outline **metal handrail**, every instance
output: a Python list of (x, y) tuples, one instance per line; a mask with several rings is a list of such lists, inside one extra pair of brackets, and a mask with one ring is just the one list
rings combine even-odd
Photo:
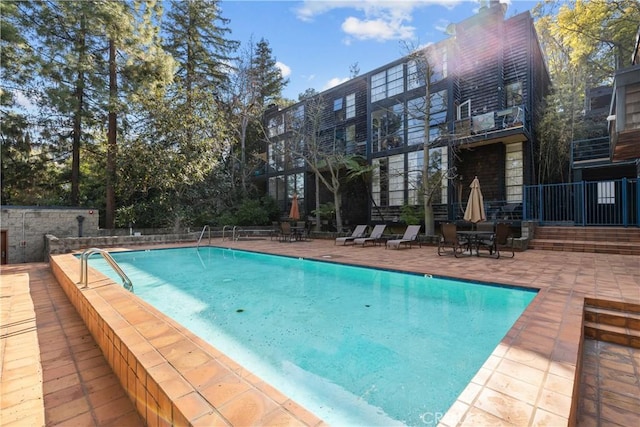
[(107, 262), (121, 278), (123, 282), (123, 286), (129, 291), (133, 292), (133, 286), (132, 282), (108, 252), (102, 249), (96, 248), (89, 248), (82, 253), (80, 258), (81, 262), (80, 280), (78, 284), (84, 284), (84, 288), (88, 288), (88, 258), (95, 253), (100, 253)]
[[(197, 246), (195, 247), (199, 248), (200, 244), (206, 230), (210, 231), (209, 232), (208, 235), (209, 243), (210, 246), (211, 242), (211, 232), (210, 227), (209, 225), (205, 225), (203, 228), (201, 233), (197, 242)], [(223, 233), (224, 235), (224, 230)]]

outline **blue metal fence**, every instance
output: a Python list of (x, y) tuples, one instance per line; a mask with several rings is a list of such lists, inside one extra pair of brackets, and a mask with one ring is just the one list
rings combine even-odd
[(586, 181), (562, 184), (543, 184), (524, 187), (523, 213), (523, 220), (535, 221), (542, 225), (560, 224), (565, 225), (596, 226), (640, 226), (640, 186), (637, 179), (624, 179), (604, 181)]

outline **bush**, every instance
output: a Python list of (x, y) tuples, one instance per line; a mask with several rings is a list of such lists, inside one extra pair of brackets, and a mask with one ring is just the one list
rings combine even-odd
[(270, 225), (272, 221), (278, 221), (280, 214), (276, 201), (268, 195), (259, 199), (245, 199), (237, 206), (219, 214), (215, 221), (217, 226), (231, 225), (246, 226), (257, 225), (255, 226)]

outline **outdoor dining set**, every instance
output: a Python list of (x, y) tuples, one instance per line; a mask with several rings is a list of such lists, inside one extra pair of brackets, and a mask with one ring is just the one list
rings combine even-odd
[[(476, 176), (470, 185), (471, 191), (464, 215), (465, 223), (471, 224), (470, 229), (458, 229), (458, 225), (454, 223), (447, 223), (441, 224), (441, 235), (438, 245), (438, 255), (452, 254), (456, 257), (473, 254), (480, 256), (482, 251), (486, 250), (489, 256), (497, 258), (501, 256), (500, 249), (508, 248), (514, 258), (513, 241), (509, 223), (501, 223), (487, 222), (485, 212), (483, 198), (478, 180)], [(421, 225), (408, 225), (402, 235), (393, 235), (385, 234), (386, 225), (382, 224), (375, 225), (369, 234), (367, 234), (368, 225), (356, 225), (350, 235), (337, 237), (334, 243), (344, 245), (351, 244), (364, 246), (368, 244), (377, 245), (384, 244), (385, 248), (412, 247), (415, 243), (422, 247), (422, 243), (419, 237)], [(300, 217), (298, 206), (297, 195), (294, 194), (288, 221), (274, 222), (273, 237), (277, 236), (280, 242), (286, 242), (307, 240), (309, 236), (309, 230), (305, 221), (298, 221)]]

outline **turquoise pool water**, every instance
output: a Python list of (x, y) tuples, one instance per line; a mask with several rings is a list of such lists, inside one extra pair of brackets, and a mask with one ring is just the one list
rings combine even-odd
[[(332, 425), (435, 425), (465, 387), (536, 294), (533, 290), (476, 284), (460, 281), (226, 249), (201, 247), (112, 253), (113, 257), (132, 280), (135, 294), (185, 326)], [(90, 264), (120, 283), (119, 279), (101, 258), (90, 258)]]

